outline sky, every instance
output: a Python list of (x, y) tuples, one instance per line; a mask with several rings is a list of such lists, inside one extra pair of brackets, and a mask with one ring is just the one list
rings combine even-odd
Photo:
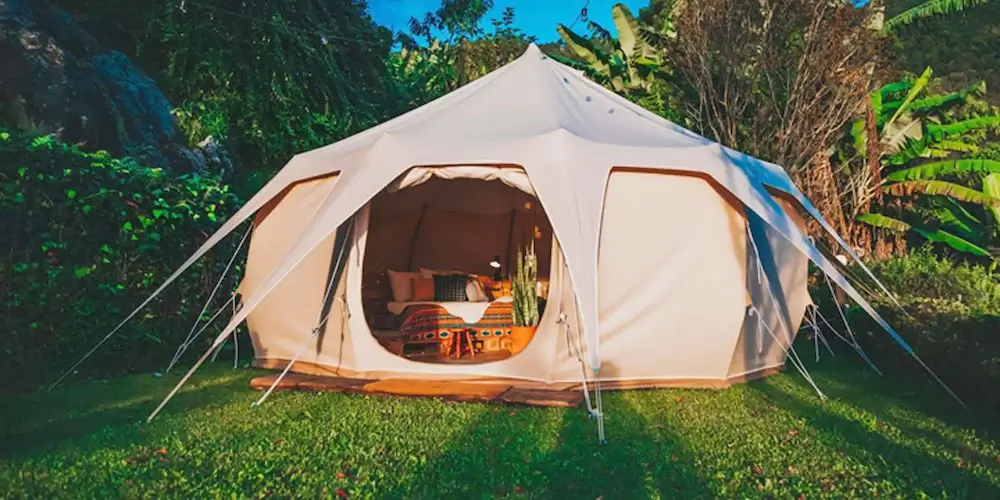
[[(649, 4), (649, 0), (494, 0), (494, 8), (485, 16), (486, 26), (491, 18), (499, 18), (506, 7), (513, 7), (515, 12), (515, 25), (527, 34), (535, 36), (539, 43), (556, 41), (559, 37), (555, 29), (559, 22), (568, 26), (576, 19), (584, 5), (587, 5), (589, 19), (594, 21), (614, 32), (611, 11), (612, 6), (617, 3), (623, 3), (637, 16), (640, 8)], [(440, 0), (368, 0), (370, 12), (377, 23), (397, 31), (406, 31), (408, 22), (411, 17), (421, 19), (426, 12), (436, 10), (440, 5)], [(585, 32), (585, 24), (579, 22), (573, 29), (578, 32)]]

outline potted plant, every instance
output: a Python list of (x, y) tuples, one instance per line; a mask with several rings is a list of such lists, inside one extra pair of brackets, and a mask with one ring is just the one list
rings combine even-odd
[(516, 354), (525, 348), (532, 338), (537, 328), (539, 321), (539, 309), (537, 289), (537, 258), (532, 241), (526, 250), (519, 250), (517, 258), (516, 272), (511, 284), (513, 304), (513, 321), (511, 349), (512, 354)]

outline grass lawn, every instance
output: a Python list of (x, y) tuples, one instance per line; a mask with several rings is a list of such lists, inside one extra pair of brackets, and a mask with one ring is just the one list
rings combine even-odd
[(820, 498), (825, 497), (1000, 498), (1000, 435), (947, 406), (946, 397), (919, 384), (880, 377), (840, 358), (813, 365), (811, 372), (831, 399), (822, 403), (797, 374), (782, 375), (722, 391), (666, 390), (605, 393), (608, 444), (602, 447), (596, 441), (596, 426), (582, 410), (520, 408), (424, 400), (383, 399), (341, 394), (276, 393), (260, 409), (249, 406), (260, 394), (247, 386), (259, 370), (226, 368), (222, 362), (204, 368), (151, 425), (143, 420), (181, 375), (141, 375), (4, 398), (0, 421), (0, 496), (7, 498), (214, 498), (316, 498), (470, 498), (495, 497), (576, 498)]

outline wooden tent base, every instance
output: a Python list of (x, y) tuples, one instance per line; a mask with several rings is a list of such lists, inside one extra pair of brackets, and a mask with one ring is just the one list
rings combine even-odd
[[(370, 380), (288, 373), (274, 389), (354, 393), (387, 397), (433, 397), (457, 401), (467, 401), (548, 407), (576, 407), (582, 402), (583, 396), (580, 391), (553, 390), (518, 388), (509, 384), (399, 379)], [(279, 375), (273, 374), (252, 379), (250, 386), (258, 390), (267, 390)]]

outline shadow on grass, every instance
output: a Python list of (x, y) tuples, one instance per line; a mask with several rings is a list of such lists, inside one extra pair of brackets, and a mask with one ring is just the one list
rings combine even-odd
[[(817, 398), (809, 398), (783, 388), (772, 381), (765, 380), (748, 384), (749, 388), (758, 393), (768, 404), (801, 418), (811, 430), (811, 434), (823, 445), (840, 450), (841, 455), (864, 463), (876, 473), (872, 480), (888, 480), (904, 490), (924, 492), (933, 495), (946, 491), (961, 491), (968, 498), (995, 498), (997, 491), (994, 485), (969, 471), (967, 464), (922, 450), (912, 438), (914, 428), (897, 424), (896, 418), (888, 417), (888, 404), (873, 404), (870, 398), (859, 402), (856, 392), (853, 397), (846, 393), (838, 395), (838, 391), (825, 391), (833, 397), (845, 396), (842, 400), (877, 418), (870, 420), (861, 415), (856, 419), (831, 407), (837, 403), (824, 402)], [(941, 445), (942, 436), (932, 436), (937, 445)], [(903, 435), (890, 430), (886, 425), (887, 421)], [(820, 382), (821, 389), (828, 389)], [(926, 434), (926, 430), (915, 434)]]
[(663, 426), (650, 423), (631, 402), (629, 396), (642, 397), (635, 391), (616, 391), (604, 393), (607, 441), (602, 447), (598, 439), (596, 421), (590, 418), (585, 407), (566, 409), (513, 407), (488, 407), (480, 416), (479, 421), (460, 432), (420, 469), (407, 471), (404, 480), (379, 493), (384, 498), (469, 498), (486, 493), (494, 497), (521, 496), (549, 498), (713, 498), (701, 474), (694, 470), (694, 457), (687, 452), (680, 437)]
[[(0, 412), (0, 459), (41, 454), (59, 447), (70, 440), (79, 444), (79, 439), (99, 432), (106, 428), (135, 426), (135, 431), (140, 434), (146, 418), (180, 379), (184, 372), (178, 371), (162, 377), (146, 375), (63, 386), (51, 392), (40, 392), (9, 397), (3, 404), (10, 410)], [(221, 406), (244, 394), (248, 381), (256, 372), (245, 370), (228, 371), (227, 367), (219, 365), (210, 367), (195, 375), (165, 408), (162, 415), (183, 413)]]

